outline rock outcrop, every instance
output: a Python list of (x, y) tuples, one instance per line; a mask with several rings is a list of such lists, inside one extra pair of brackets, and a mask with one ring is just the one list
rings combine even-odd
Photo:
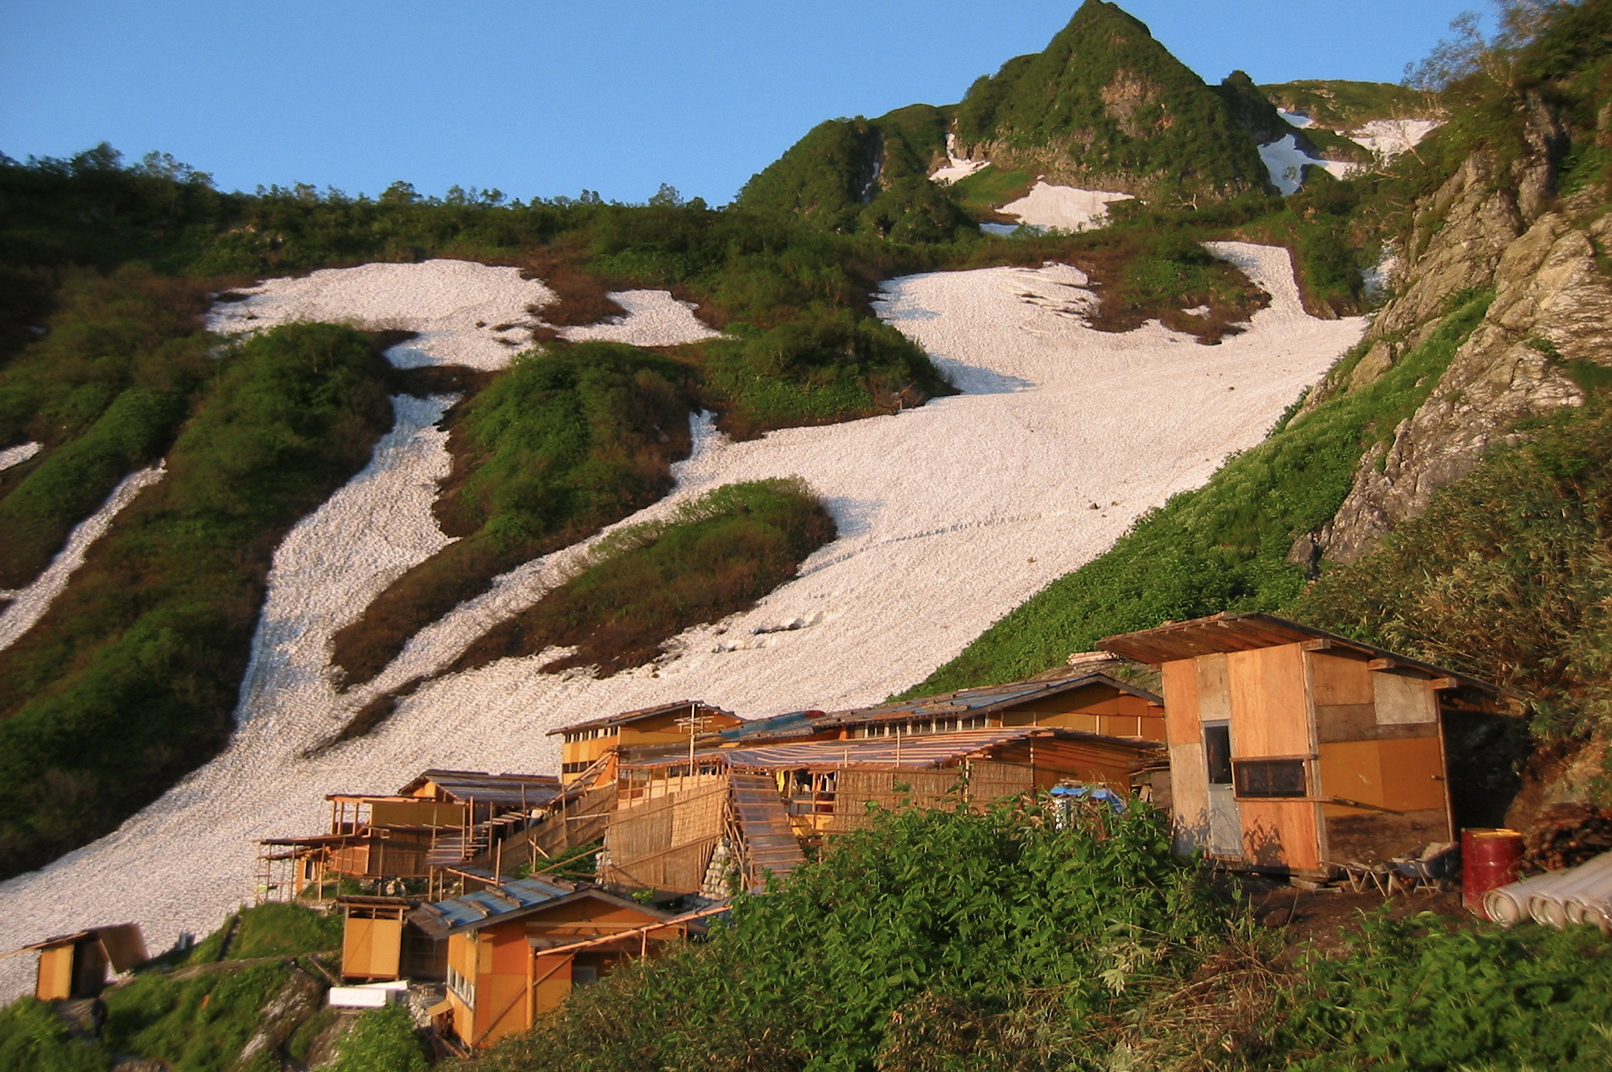
[[(1575, 361), (1612, 366), (1612, 284), (1597, 262), (1597, 248), (1612, 239), (1612, 217), (1604, 216), (1586, 224), (1573, 220), (1573, 203), (1543, 215), (1501, 250), (1486, 278), (1474, 269), (1488, 261), (1494, 242), (1472, 228), (1487, 215), (1505, 223), (1515, 202), (1493, 194), (1472, 196), (1451, 207), (1463, 221), (1449, 245), (1435, 243), (1418, 278), (1397, 306), (1380, 317), (1373, 333), (1406, 329), (1418, 342), (1438, 320), (1407, 319), (1407, 308), (1425, 316), (1438, 285), (1458, 290), (1490, 284), (1496, 295), (1485, 317), (1463, 345), (1425, 403), (1396, 429), (1391, 443), (1377, 446), (1363, 458), (1350, 493), (1334, 520), (1316, 539), (1326, 559), (1346, 563), (1357, 559), (1399, 523), (1422, 512), (1435, 490), (1470, 473), (1488, 446), (1511, 438), (1519, 421), (1583, 402), (1582, 392), (1569, 373)], [(1350, 386), (1365, 370), (1365, 359), (1356, 367)]]

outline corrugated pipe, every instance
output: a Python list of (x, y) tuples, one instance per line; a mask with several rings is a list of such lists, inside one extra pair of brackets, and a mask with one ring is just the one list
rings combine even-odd
[(1612, 864), (1606, 853), (1585, 864), (1563, 873), (1562, 880), (1531, 892), (1528, 911), (1537, 922), (1562, 929), (1570, 923), (1566, 908), (1567, 901), (1581, 890), (1590, 887)]
[(1574, 892), (1582, 880), (1593, 882), (1598, 877), (1612, 880), (1612, 853), (1606, 853), (1578, 867), (1540, 874), (1490, 891), (1484, 897), (1485, 912), (1490, 919), (1508, 926), (1531, 917), (1539, 922), (1561, 928), (1567, 921), (1564, 898)]
[(1568, 919), (1574, 923), (1596, 926), (1606, 932), (1612, 922), (1612, 870), (1603, 870), (1595, 874), (1586, 886), (1582, 887), (1568, 899), (1565, 906)]

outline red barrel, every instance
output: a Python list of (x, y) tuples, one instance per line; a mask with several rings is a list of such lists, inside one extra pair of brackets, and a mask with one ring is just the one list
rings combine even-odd
[(1506, 829), (1468, 828), (1462, 830), (1462, 897), (1464, 907), (1480, 916), (1485, 916), (1484, 896), (1488, 891), (1517, 881), (1517, 866), (1523, 850), (1523, 836), (1518, 832)]

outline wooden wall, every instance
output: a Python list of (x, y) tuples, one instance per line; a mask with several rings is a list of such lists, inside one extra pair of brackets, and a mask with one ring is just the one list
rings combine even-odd
[(399, 978), (404, 921), (400, 915), (396, 918), (362, 918), (349, 914), (344, 922), (342, 969), (343, 978), (372, 980), (393, 980)]
[(1111, 686), (1093, 684), (1064, 694), (1016, 706), (1002, 714), (1001, 723), (1007, 726), (1034, 725), (1069, 729), (1118, 737), (1130, 737), (1156, 741), (1165, 740), (1164, 710), (1140, 697), (1114, 690)]
[(603, 881), (682, 892), (697, 892), (701, 887), (713, 852), (724, 831), (728, 793), (727, 778), (712, 778), (697, 787), (620, 808), (613, 814), (605, 833), (606, 868), (601, 877)]

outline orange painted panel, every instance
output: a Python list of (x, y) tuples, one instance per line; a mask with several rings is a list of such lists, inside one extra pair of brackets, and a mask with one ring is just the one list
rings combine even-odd
[(64, 1000), (71, 996), (72, 984), (73, 946), (69, 944), (43, 950), (39, 956), (36, 986), (36, 997), (42, 1001)]
[(499, 975), (522, 975), (526, 973), (530, 952), (525, 925), (520, 919), (486, 928), (480, 932), (483, 944), (490, 949), (490, 971)]
[(1285, 867), (1296, 871), (1317, 870), (1320, 866), (1320, 851), (1316, 817), (1317, 805), (1306, 801), (1264, 801), (1242, 800), (1238, 804), (1242, 824), (1245, 857), (1252, 863), (1268, 867)]
[(1226, 655), (1226, 663), (1231, 701), (1231, 739), (1234, 758), (1308, 755), (1312, 749), (1303, 648), (1296, 643)]
[(559, 1008), (568, 998), (572, 988), (571, 968), (573, 957), (569, 954), (536, 956), (534, 965), (535, 991), (535, 1012), (539, 1017)]
[(1172, 745), (1188, 745), (1199, 741), (1201, 733), (1198, 711), (1198, 691), (1195, 660), (1180, 660), (1163, 664), (1162, 670), (1162, 688), (1165, 701), (1166, 741)]
[(1426, 737), (1380, 741), (1382, 774), (1384, 783), (1384, 805), (1397, 811), (1442, 810), (1446, 807), (1444, 783), (1440, 779), (1444, 773), (1440, 740), (1436, 737)]
[(447, 955), (447, 965), (461, 975), (473, 981), (479, 973), (479, 967), (477, 962), (475, 937), (474, 933), (453, 934), (448, 938)]
[(1386, 807), (1380, 745), (1377, 741), (1323, 743), (1319, 747), (1319, 795), (1325, 798), (1341, 798)]
[(1370, 704), (1374, 700), (1371, 674), (1364, 659), (1350, 658), (1324, 652), (1307, 653), (1311, 669), (1313, 697), (1316, 706)]
[(486, 977), (477, 987), (477, 998), (478, 1046), (491, 1046), (507, 1035), (528, 1029), (528, 982), (524, 967), (520, 975), (512, 976), (499, 974)]

